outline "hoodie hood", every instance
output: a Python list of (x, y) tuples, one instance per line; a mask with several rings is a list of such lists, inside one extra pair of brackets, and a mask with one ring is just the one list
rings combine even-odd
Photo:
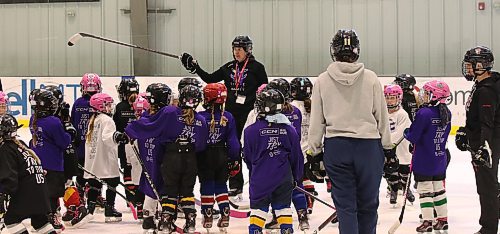
[(327, 69), (327, 71), (330, 77), (334, 80), (338, 82), (343, 85), (350, 86), (354, 84), (357, 80), (358, 78), (364, 74), (364, 64), (362, 63), (356, 63), (336, 62), (332, 62)]

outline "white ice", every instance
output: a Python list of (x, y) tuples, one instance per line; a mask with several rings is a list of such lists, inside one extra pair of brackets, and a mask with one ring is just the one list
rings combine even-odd
[[(466, 233), (473, 233), (481, 228), (478, 223), (480, 209), (473, 171), (470, 161), (470, 156), (468, 153), (459, 151), (454, 144), (454, 138), (453, 136), (449, 138), (448, 145), (452, 156), (451, 162), (448, 168), (446, 184), (448, 202), (449, 224), (450, 226), (449, 233), (457, 234)], [(119, 223), (111, 224), (104, 223), (104, 217), (103, 213), (96, 214), (94, 220), (79, 229), (72, 229), (68, 228), (62, 233), (111, 233), (130, 234), (142, 233), (141, 225), (138, 221), (134, 221), (130, 212), (122, 199), (117, 196), (117, 209), (123, 213), (123, 221)], [(380, 189), (379, 223), (377, 227), (377, 233), (387, 233), (388, 230), (398, 218), (401, 210), (402, 196), (398, 197), (398, 207), (393, 209), (386, 197), (386, 184), (383, 180)], [(417, 199), (413, 205), (407, 205), (403, 222), (396, 233), (416, 233), (415, 228), (420, 224), (418, 216), (420, 212), (418, 200), (418, 196), (415, 192)], [(320, 225), (326, 218), (330, 216), (333, 210), (317, 202), (315, 202), (313, 214), (310, 217), (311, 230), (305, 233), (310, 233)], [(249, 220), (232, 218), (230, 221), (229, 233), (248, 233), (247, 228)], [(316, 188), (319, 193), (319, 197), (332, 204), (330, 194), (326, 193), (326, 184), (316, 184)], [(338, 226), (330, 224), (320, 232), (331, 234), (338, 233)], [(21, 138), (27, 141), (30, 137), (27, 129), (24, 128), (19, 131)], [(201, 215), (199, 214), (197, 220), (197, 230), (206, 234), (206, 230), (201, 227)], [(294, 213), (294, 227), (296, 233), (301, 233), (297, 226), (296, 216)], [(195, 194), (199, 198), (199, 187), (197, 183), (195, 190)], [(184, 220), (180, 219), (176, 222), (179, 226), (183, 225)], [(211, 231), (217, 233), (218, 229), (212, 227)], [(248, 184), (245, 187), (245, 193), (248, 194)], [(246, 195), (244, 202), (248, 202), (248, 195)], [(9, 233), (4, 230), (1, 234)]]

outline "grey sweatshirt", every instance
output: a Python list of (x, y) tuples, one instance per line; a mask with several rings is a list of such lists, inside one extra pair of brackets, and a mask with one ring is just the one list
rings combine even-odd
[(334, 62), (327, 67), (327, 71), (319, 75), (314, 84), (312, 96), (312, 106), (309, 131), (309, 146), (314, 156), (323, 150), (323, 137), (346, 137), (368, 139), (381, 139), (382, 144), (385, 149), (392, 148), (388, 114), (382, 86), (376, 74), (370, 70), (364, 68), (364, 64), (360, 63), (354, 63)]

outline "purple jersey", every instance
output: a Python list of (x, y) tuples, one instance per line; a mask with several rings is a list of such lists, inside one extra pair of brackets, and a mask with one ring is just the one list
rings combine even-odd
[(292, 126), (284, 124), (269, 123), (264, 120), (257, 120), (255, 123), (247, 127), (244, 131), (244, 159), (250, 171), (250, 185), (249, 192), (251, 201), (258, 201), (267, 196), (289, 176), (296, 181), (302, 181), (304, 160), (301, 150), (299, 137)]
[[(164, 145), (160, 143), (157, 139), (153, 137), (153, 138), (142, 139), (138, 139), (137, 144), (138, 142), (140, 157), (144, 164), (145, 168), (149, 174), (159, 194), (165, 194), (165, 191), (163, 191), (164, 185), (163, 187), (164, 182), (161, 173), (161, 164), (163, 159), (164, 149)], [(156, 195), (155, 195), (151, 186), (144, 173), (142, 173), (139, 184), (139, 188), (141, 192), (150, 197), (156, 199)]]
[(447, 158), (445, 150), (446, 144), (451, 127), (451, 122), (441, 128), (441, 121), (438, 107), (433, 106), (431, 107), (424, 107), (417, 111), (414, 120), (409, 129), (410, 130), (405, 131), (405, 138), (409, 140), (415, 147), (415, 148), (412, 160), (412, 171), (418, 175), (425, 176), (438, 176), (445, 175), (446, 172)]
[(162, 143), (174, 143), (177, 139), (182, 138), (190, 139), (191, 143), (194, 144), (196, 152), (200, 152), (206, 149), (208, 134), (208, 128), (204, 117), (195, 112), (195, 116), (193, 125), (186, 125), (182, 116), (182, 109), (172, 106), (167, 106), (160, 109), (158, 113), (148, 118), (144, 118), (131, 122), (125, 129), (126, 134), (134, 139), (138, 139), (157, 138)]
[[(215, 123), (215, 127), (214, 132), (209, 131), (208, 140), (208, 145), (212, 145), (220, 143), (226, 143), (228, 151), (228, 157), (232, 160), (238, 160), (240, 157), (240, 146), (236, 130), (236, 126), (234, 118), (230, 112), (224, 112), (224, 115), (228, 120), (225, 127), (220, 125), (221, 113), (220, 111), (215, 111), (214, 114)], [(212, 111), (210, 110), (199, 112), (206, 120), (207, 124), (210, 129), (210, 124), (212, 120)]]
[(90, 97), (86, 95), (85, 96), (78, 98), (75, 102), (72, 107), (71, 116), (71, 121), (72, 125), (76, 128), (78, 135), (77, 139), (74, 140), (77, 146), (76, 152), (79, 158), (85, 158), (85, 136), (87, 132), (88, 124), (91, 115), (90, 110), (91, 108), (89, 103)]
[(55, 171), (64, 171), (64, 159), (63, 154), (65, 150), (71, 142), (70, 134), (66, 133), (60, 119), (54, 116), (50, 116), (43, 118), (36, 119), (36, 129), (33, 129), (33, 116), (30, 120), (30, 130), (33, 135), (34, 131), (37, 138), (36, 145), (30, 144), (30, 146), (40, 159), (43, 169)]
[(302, 114), (300, 110), (296, 107), (292, 105), (293, 111), (291, 112), (283, 111), (282, 114), (284, 114), (289, 120), (292, 124), (296, 131), (299, 137), (299, 142), (301, 139), (301, 132), (302, 118)]

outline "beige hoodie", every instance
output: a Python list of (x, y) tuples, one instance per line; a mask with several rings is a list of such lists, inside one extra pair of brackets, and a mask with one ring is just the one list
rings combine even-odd
[(388, 114), (382, 86), (376, 74), (369, 70), (364, 68), (364, 64), (358, 63), (332, 62), (327, 69), (327, 71), (319, 75), (314, 84), (312, 96), (312, 106), (309, 131), (309, 146), (315, 155), (322, 151), (323, 145), (323, 137), (346, 137), (368, 139), (381, 139), (384, 148), (389, 149), (392, 147), (391, 138), (389, 127)]

